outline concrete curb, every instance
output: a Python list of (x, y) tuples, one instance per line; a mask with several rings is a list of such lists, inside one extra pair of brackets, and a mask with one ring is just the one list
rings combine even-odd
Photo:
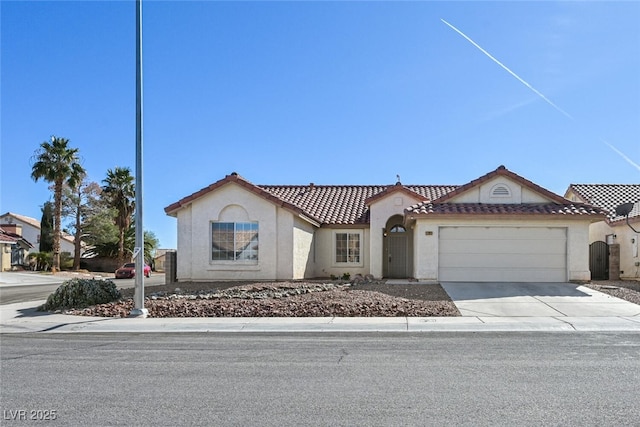
[(509, 317), (481, 316), (446, 317), (376, 317), (372, 318), (360, 317), (354, 318), (342, 317), (282, 318), (111, 318), (76, 316), (36, 312), (36, 308), (45, 301), (0, 305), (0, 333), (171, 333), (181, 332), (276, 333), (341, 332), (386, 332), (403, 333), (436, 332), (585, 332), (589, 331), (616, 332), (640, 332), (640, 316), (592, 317)]

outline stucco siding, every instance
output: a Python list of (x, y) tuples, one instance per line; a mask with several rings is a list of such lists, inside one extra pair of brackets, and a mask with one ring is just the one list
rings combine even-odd
[(608, 224), (604, 221), (599, 221), (599, 222), (591, 224), (589, 228), (589, 244), (598, 241), (603, 241), (608, 243), (612, 243), (607, 241), (607, 236), (615, 234), (613, 228)]
[(11, 269), (11, 243), (0, 243), (0, 272), (7, 271)]
[(192, 278), (191, 270), (192, 262), (192, 223), (191, 206), (188, 206), (178, 212), (177, 217), (177, 226), (178, 230), (177, 237), (177, 259), (176, 272), (177, 280), (191, 280)]
[(522, 188), (522, 203), (546, 203), (550, 200), (546, 198), (537, 193), (534, 192), (526, 188)]
[[(194, 201), (190, 206), (190, 215), (183, 214), (188, 208), (181, 209), (178, 214), (179, 237), (178, 242), (178, 279), (198, 281), (217, 280), (274, 280), (278, 278), (278, 251), (287, 251), (287, 245), (291, 246), (291, 239), (286, 237), (278, 239), (278, 226), (281, 222), (287, 222), (286, 215), (278, 219), (277, 206), (235, 184), (231, 183)], [(236, 222), (257, 222), (259, 227), (258, 233), (259, 249), (258, 261), (213, 261), (211, 253), (212, 245), (211, 225), (213, 221)], [(290, 266), (291, 258), (287, 259)]]
[[(39, 252), (39, 244), (41, 229), (34, 226), (26, 222), (20, 220), (16, 218), (11, 217), (12, 223), (19, 225), (23, 228), (21, 232), (23, 238), (33, 245), (33, 247), (29, 249), (28, 253), (35, 253)], [(75, 246), (73, 242), (65, 239), (60, 239), (60, 248), (61, 252), (68, 252), (73, 256), (75, 250)]]
[(413, 198), (406, 194), (393, 193), (386, 197), (376, 201), (370, 205), (370, 237), (369, 248), (370, 272), (374, 277), (379, 278), (383, 276), (383, 250), (384, 244), (383, 230), (389, 218), (395, 215), (404, 215), (404, 208), (421, 201), (417, 198)]
[[(316, 276), (319, 277), (341, 276), (348, 272), (352, 277), (356, 274), (369, 274), (370, 268), (370, 261), (369, 257), (370, 249), (370, 236), (369, 229), (357, 228), (328, 228), (322, 227), (316, 231)], [(360, 263), (356, 264), (344, 264), (335, 262), (335, 233), (360, 233), (362, 237), (361, 244)]]
[(293, 237), (293, 279), (299, 279), (316, 277), (314, 255), (314, 238), (315, 228), (309, 223), (298, 218), (294, 218)]
[(276, 274), (276, 279), (281, 280), (290, 279), (294, 277), (293, 249), (294, 233), (294, 223), (293, 216), (290, 212), (276, 208), (277, 216), (277, 225), (276, 232), (274, 236), (275, 240), (275, 253), (277, 269)]
[[(473, 188), (462, 194), (451, 199), (452, 203), (493, 203), (508, 204), (531, 203), (542, 203), (549, 202), (549, 199), (521, 185), (521, 184), (504, 177), (497, 177), (486, 182), (475, 188)], [(494, 190), (501, 186), (509, 190), (509, 194), (498, 195), (494, 194)]]
[[(598, 241), (603, 241), (607, 243), (620, 244), (620, 279), (640, 279), (640, 265), (635, 265), (640, 262), (638, 243), (639, 235), (632, 230), (625, 222), (619, 222), (612, 226), (603, 220), (590, 225), (589, 230), (589, 244)], [(640, 228), (640, 225), (635, 225), (636, 229)], [(606, 236), (610, 236), (609, 240)]]

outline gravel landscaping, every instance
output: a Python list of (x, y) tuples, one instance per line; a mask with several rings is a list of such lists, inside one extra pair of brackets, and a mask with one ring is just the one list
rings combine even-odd
[(590, 288), (633, 303), (640, 305), (640, 281), (596, 281), (585, 285)]
[[(250, 282), (183, 282), (166, 285), (145, 287), (145, 305), (151, 317), (366, 317), (388, 317), (407, 316), (411, 317), (450, 316), (460, 316), (459, 311), (443, 288), (438, 284), (388, 284), (383, 279), (354, 283), (331, 281)], [(133, 288), (122, 289), (122, 300), (81, 309), (66, 310), (67, 314), (108, 317), (127, 317), (133, 307)], [(640, 281), (593, 281), (585, 286), (633, 303), (640, 304)]]
[[(439, 284), (421, 284), (391, 285), (381, 281), (354, 284), (337, 282), (306, 281), (292, 282), (240, 283), (236, 282), (186, 283), (149, 287), (145, 287), (145, 307), (149, 312), (149, 317), (347, 317), (386, 317), (409, 316), (415, 317), (446, 316), (460, 316), (459, 311)], [(67, 314), (110, 317), (127, 317), (133, 307), (133, 289), (123, 289), (123, 299), (116, 302), (98, 305), (79, 310), (67, 310)]]

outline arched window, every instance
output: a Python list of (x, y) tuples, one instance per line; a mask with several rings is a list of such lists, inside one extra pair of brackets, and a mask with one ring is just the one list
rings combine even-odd
[(391, 233), (397, 233), (406, 232), (406, 229), (402, 225), (396, 224), (390, 230)]

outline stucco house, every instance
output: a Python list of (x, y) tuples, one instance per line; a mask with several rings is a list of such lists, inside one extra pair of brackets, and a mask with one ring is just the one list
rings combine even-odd
[[(10, 212), (0, 215), (0, 226), (6, 229), (9, 227), (17, 227), (21, 230), (19, 234), (20, 234), (22, 238), (29, 242), (32, 246), (29, 251), (30, 253), (39, 251), (39, 247), (41, 228), (40, 221), (34, 218), (23, 215)], [(74, 237), (67, 234), (63, 233), (60, 243), (61, 247), (61, 252), (68, 252), (74, 255)]]
[(495, 170), (464, 185), (404, 185), (400, 182), (388, 185), (256, 185), (234, 173), (166, 207), (164, 212), (177, 218), (177, 279), (186, 281), (229, 280), (281, 280), (363, 274), (381, 277), (441, 281), (495, 281), (556, 282), (589, 280), (589, 225), (603, 220), (605, 213), (600, 209), (567, 200), (500, 166)]
[(154, 255), (153, 260), (153, 265), (154, 271), (163, 272), (165, 271), (166, 257), (167, 252), (173, 251), (173, 249), (157, 249)]
[[(638, 242), (640, 227), (640, 184), (570, 184), (565, 194), (566, 198), (575, 202), (586, 203), (601, 208), (607, 212), (607, 216), (600, 221), (591, 224), (589, 231), (590, 255), (590, 264), (592, 273), (596, 278), (611, 279), (640, 279), (640, 259), (638, 249)], [(616, 214), (616, 207), (628, 203), (634, 205), (628, 217)]]
[(15, 266), (22, 266), (26, 265), (26, 255), (32, 246), (29, 242), (22, 238), (19, 232), (17, 233), (14, 231), (21, 231), (13, 227), (6, 227), (6, 229), (0, 226), (0, 272), (10, 270)]

